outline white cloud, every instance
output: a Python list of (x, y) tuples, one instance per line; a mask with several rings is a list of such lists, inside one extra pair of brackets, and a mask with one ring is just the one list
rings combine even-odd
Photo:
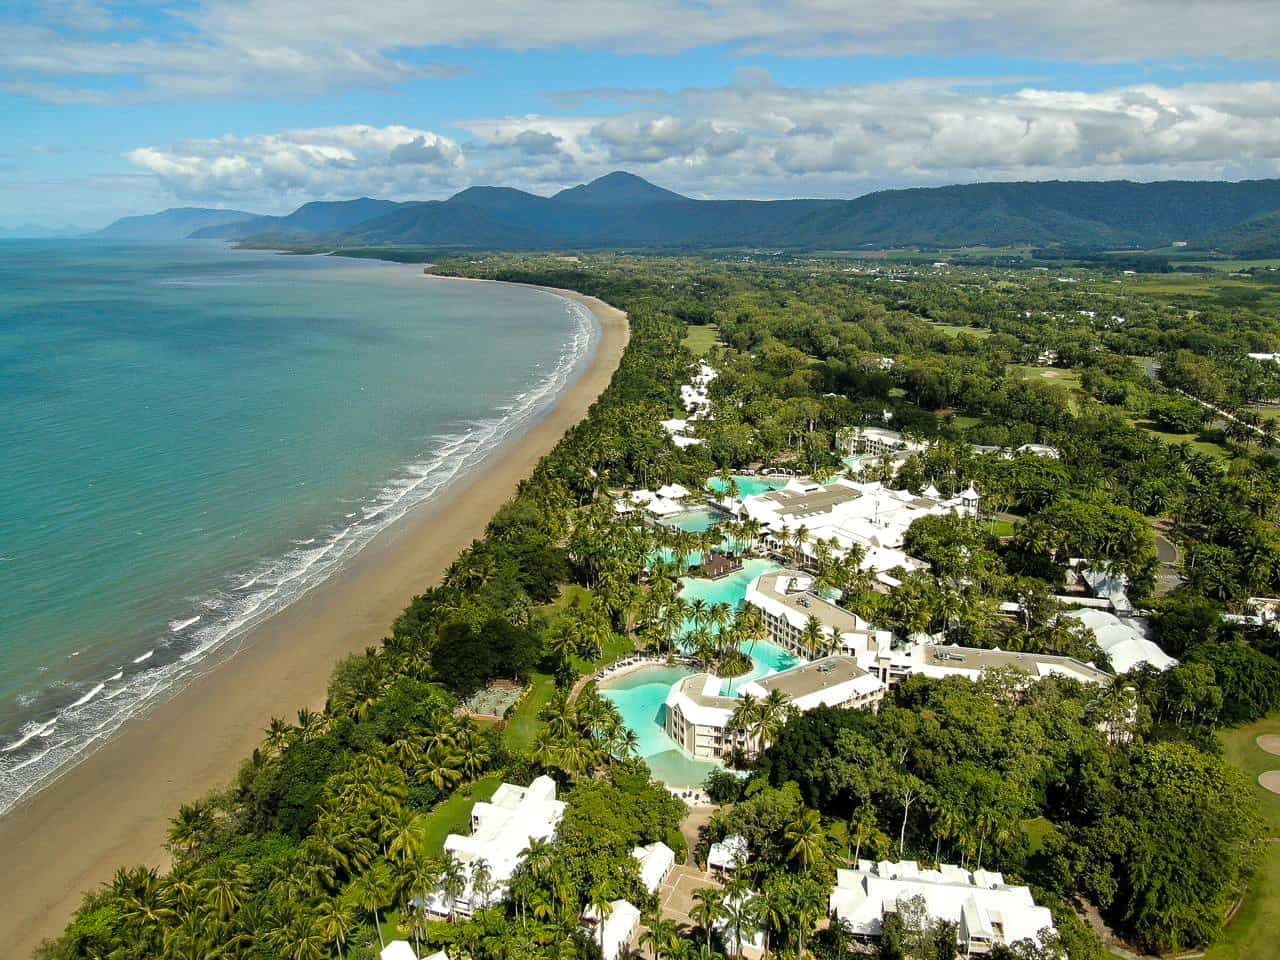
[(734, 85), (671, 92), (655, 108), (589, 116), (530, 116), (457, 121), (470, 137), (460, 141), (408, 127), (345, 126), (189, 142), (132, 151), (129, 159), (183, 199), (226, 200), (250, 197), (275, 209), (308, 199), (373, 195), (397, 198), (441, 198), (472, 182), (511, 185), (546, 193), (622, 167), (694, 196), (733, 197), (853, 196), (887, 185), (928, 185), (979, 180), (1234, 178), (1280, 176), (1280, 83), (1191, 85), (1175, 88), (1146, 85), (1095, 92), (1020, 89), (996, 91), (940, 81), (811, 89), (784, 87), (753, 71)]
[[(709, 196), (850, 196), (886, 184), (926, 184), (993, 179), (1228, 178), (1280, 175), (1280, 83), (1192, 85), (1175, 88), (1145, 85), (1098, 92), (1056, 91), (1028, 87), (1000, 93), (963, 83), (937, 81), (813, 89), (782, 87), (755, 71), (729, 87), (673, 92), (656, 110), (624, 111), (601, 117), (487, 119), (462, 123), (480, 143), (496, 149), (516, 135), (540, 132), (558, 137), (559, 159), (573, 168), (567, 184), (623, 166), (671, 187)], [(555, 157), (543, 157), (538, 182), (550, 182)], [(517, 175), (528, 171), (528, 163), (512, 163)]]
[[(392, 0), (356, 5), (347, 0), (204, 0), (193, 7), (166, 8), (167, 28), (140, 33), (93, 0), (48, 0), (42, 23), (0, 21), (0, 87), (51, 101), (95, 102), (302, 94), (391, 85), (452, 68), (419, 63), (410, 52), (435, 47), (491, 47), (510, 50), (583, 48), (666, 54), (708, 45), (739, 53), (814, 56), (874, 54), (997, 54), (1090, 62), (1208, 58), (1274, 60), (1280, 47), (1280, 23), (1271, 0), (1218, 0), (1214, 3), (1167, 0), (1057, 0), (898, 0), (889, 4), (867, 0), (578, 0)], [(111, 85), (89, 82), (99, 76), (129, 81)]]
[(280, 209), (312, 199), (342, 199), (365, 195), (393, 198), (429, 195), (458, 185), (465, 174), (465, 158), (457, 142), (432, 132), (401, 126), (375, 127), (363, 125), (350, 125), (241, 137), (229, 135), (209, 140), (185, 141), (165, 148), (143, 147), (129, 152), (128, 160), (157, 179), (175, 197), (186, 200), (231, 201), (245, 205), (255, 203), (265, 209)]

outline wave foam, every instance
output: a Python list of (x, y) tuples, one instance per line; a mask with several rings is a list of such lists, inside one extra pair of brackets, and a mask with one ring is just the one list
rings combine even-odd
[[(591, 313), (579, 303), (557, 295), (573, 322), (572, 333), (552, 370), (533, 387), (507, 399), (493, 417), (464, 424), (462, 430), (433, 436), (430, 450), (419, 460), (405, 465), (380, 491), (343, 517), (343, 522), (311, 538), (295, 542), (285, 554), (257, 565), (254, 572), (240, 570), (225, 579), (225, 585), (198, 601), (207, 614), (170, 623), (168, 636), (155, 638), (156, 646), (133, 659), (133, 665), (148, 665), (124, 679), (120, 673), (100, 683), (49, 720), (24, 726), (15, 741), (0, 749), (0, 814), (52, 779), (133, 718), (148, 711), (236, 652), (238, 641), (250, 628), (322, 583), (381, 532), (420, 503), (427, 502), (541, 415), (569, 382), (591, 351), (597, 328)], [(49, 747), (32, 742), (47, 739), (63, 719), (71, 734)], [(157, 650), (173, 645), (176, 656), (156, 663)], [(108, 681), (114, 689), (99, 697)]]

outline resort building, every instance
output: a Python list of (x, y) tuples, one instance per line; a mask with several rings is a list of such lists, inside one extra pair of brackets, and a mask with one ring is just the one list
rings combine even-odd
[(379, 956), (380, 960), (418, 960), (413, 948), (407, 941), (396, 940), (388, 943), (380, 952)]
[(934, 870), (923, 870), (913, 861), (896, 862), (859, 860), (855, 870), (837, 869), (837, 882), (829, 898), (829, 914), (848, 924), (855, 936), (867, 942), (880, 938), (884, 917), (898, 911), (900, 905), (920, 897), (929, 920), (956, 923), (958, 944), (964, 956), (985, 955), (998, 945), (1010, 945), (1024, 939), (1039, 943), (1045, 932), (1055, 930), (1049, 909), (1036, 905), (1028, 887), (1005, 884), (1002, 874), (991, 871), (969, 871), (947, 863)]
[(798, 550), (811, 557), (818, 541), (831, 543), (837, 555), (856, 544), (864, 551), (863, 568), (880, 573), (900, 567), (910, 570), (924, 568), (924, 564), (901, 551), (906, 531), (917, 518), (953, 514), (976, 517), (980, 508), (980, 494), (971, 486), (956, 497), (944, 498), (934, 490), (917, 495), (905, 490), (891, 490), (879, 482), (862, 483), (842, 478), (825, 485), (795, 479), (781, 489), (744, 498), (740, 512), (764, 526), (767, 546), (782, 550), (803, 528), (805, 539)]
[(1178, 661), (1164, 652), (1157, 644), (1148, 638), (1148, 627), (1145, 621), (1137, 618), (1123, 618), (1104, 610), (1096, 609), (1083, 609), (1064, 612), (1062, 616), (1082, 623), (1093, 633), (1102, 651), (1107, 654), (1112, 668), (1117, 675), (1123, 674), (1142, 666), (1149, 666), (1162, 672), (1176, 665)]
[(750, 890), (726, 896), (720, 918), (713, 920), (712, 927), (717, 932), (731, 957), (745, 957), (752, 958), (762, 956), (765, 945), (765, 932), (763, 923), (749, 922), (736, 923), (733, 918), (739, 905), (749, 905), (756, 897)]
[[(990, 669), (1013, 669), (1035, 678), (1061, 674), (1087, 683), (1110, 684), (1112, 676), (1074, 658), (937, 644), (929, 635), (919, 635), (906, 644), (895, 645), (891, 632), (879, 629), (814, 592), (812, 577), (794, 570), (780, 570), (761, 575), (748, 586), (744, 601), (760, 610), (768, 639), (799, 655), (807, 655), (805, 631), (810, 616), (817, 620), (831, 650), (838, 646), (840, 654), (855, 661), (858, 667), (881, 685), (881, 691), (916, 673), (937, 678), (958, 675), (974, 680)], [(745, 693), (751, 684), (742, 685)]]
[(656, 841), (645, 846), (637, 846), (632, 851), (632, 857), (637, 861), (641, 882), (648, 893), (655, 894), (674, 866), (675, 860), (674, 852), (664, 842)]
[[(440, 887), (427, 898), (425, 905), (429, 912), (438, 916), (457, 914), (469, 916), (476, 910), (505, 899), (508, 883), (532, 840), (551, 840), (565, 811), (565, 802), (556, 799), (555, 781), (546, 775), (536, 778), (527, 788), (503, 782), (489, 802), (476, 802), (471, 811), (471, 835), (449, 834), (443, 848), (461, 864), (466, 880), (464, 891), (455, 899), (450, 898)], [(474, 867), (481, 860), (488, 866), (489, 889), (476, 889)]]
[(869, 622), (817, 595), (812, 576), (793, 570), (780, 570), (761, 575), (748, 585), (744, 602), (760, 610), (768, 639), (796, 655), (807, 656), (814, 652), (806, 649), (805, 630), (811, 616), (820, 622), (827, 649), (854, 657), (865, 666), (868, 654), (888, 650), (892, 642), (891, 632), (874, 628)]
[(596, 908), (589, 906), (583, 911), (583, 926), (591, 932), (592, 939), (600, 946), (604, 960), (617, 960), (637, 932), (641, 916), (640, 910), (628, 901), (620, 899), (612, 902), (608, 912), (602, 921)]
[(848, 454), (858, 454), (885, 455), (901, 452), (921, 452), (928, 448), (928, 442), (907, 439), (900, 432), (877, 427), (860, 427), (843, 433), (841, 439)]
[(672, 687), (667, 697), (664, 724), (667, 735), (695, 759), (720, 760), (736, 749), (753, 752), (767, 745), (753, 742), (746, 731), (729, 731), (731, 719), (744, 694), (762, 699), (775, 690), (780, 691), (794, 708), (805, 712), (821, 705), (857, 709), (876, 709), (883, 698), (885, 685), (859, 666), (854, 657), (840, 655), (826, 657), (743, 683), (734, 694), (722, 692), (726, 681), (705, 672), (686, 677)]
[(711, 845), (708, 852), (707, 867), (710, 874), (723, 878), (734, 873), (749, 860), (749, 848), (745, 838), (737, 834), (732, 834)]

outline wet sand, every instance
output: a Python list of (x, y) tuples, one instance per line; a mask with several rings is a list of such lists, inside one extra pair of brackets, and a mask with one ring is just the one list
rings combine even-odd
[(27, 958), (42, 939), (59, 934), (87, 891), (110, 878), (117, 867), (140, 863), (168, 867), (163, 846), (169, 821), (180, 805), (230, 781), (243, 761), (259, 743), (272, 716), (292, 719), (300, 707), (322, 708), (332, 666), (343, 656), (378, 643), (410, 598), (436, 582), (457, 553), (482, 533), (487, 521), (571, 425), (577, 422), (610, 381), (628, 338), (625, 314), (603, 302), (568, 291), (555, 291), (589, 306), (603, 329), (593, 357), (552, 408), (523, 434), (437, 498), (418, 507), (378, 536), (347, 568), (251, 631), (235, 654), (147, 716), (126, 725), (114, 739), (0, 820), (0, 940), (8, 957)]

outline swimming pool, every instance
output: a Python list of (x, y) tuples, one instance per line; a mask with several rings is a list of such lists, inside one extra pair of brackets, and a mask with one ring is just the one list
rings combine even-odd
[(678, 529), (690, 532), (702, 532), (715, 526), (726, 518), (726, 514), (719, 510), (711, 508), (697, 508), (674, 515), (662, 522), (666, 525), (672, 526)]
[[(614, 681), (606, 680), (600, 684), (600, 693), (618, 707), (625, 725), (637, 733), (639, 753), (649, 765), (654, 777), (676, 787), (699, 786), (710, 771), (719, 768), (718, 763), (693, 759), (667, 737), (664, 730), (665, 700), (672, 686), (682, 678), (698, 671), (690, 667), (656, 665), (643, 667)], [(748, 559), (740, 571), (717, 581), (685, 577), (680, 595), (689, 601), (699, 597), (708, 603), (727, 602), (735, 611), (743, 604), (747, 587), (757, 576), (779, 568), (779, 564), (763, 559)], [(799, 664), (803, 661), (770, 641), (762, 640), (753, 644), (745, 642), (739, 647), (751, 656), (753, 667), (747, 674), (722, 682), (721, 693), (729, 696), (744, 683)]]
[[(788, 479), (779, 477), (767, 477), (743, 475), (732, 475), (738, 489), (740, 498), (757, 495), (784, 487)], [(720, 477), (712, 477), (707, 482), (707, 488), (717, 494), (723, 495), (726, 491), (726, 485)]]

